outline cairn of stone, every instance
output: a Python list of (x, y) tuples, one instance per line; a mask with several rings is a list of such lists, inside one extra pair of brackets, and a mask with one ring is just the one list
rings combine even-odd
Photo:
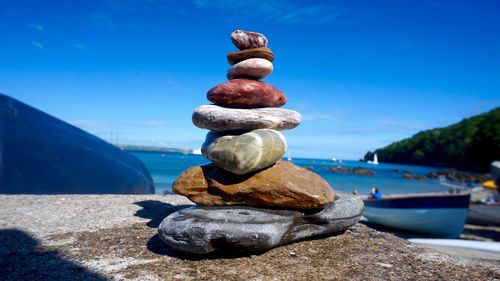
[(301, 114), (295, 111), (281, 108), (286, 102), (286, 95), (270, 84), (260, 81), (273, 72), (274, 53), (268, 46), (268, 39), (260, 33), (237, 30), (231, 33), (231, 40), (240, 51), (228, 53), (227, 58), (231, 66), (227, 73), (228, 81), (218, 85), (208, 91), (207, 99), (215, 104), (198, 106), (191, 119), (197, 127), (210, 130), (202, 147), (202, 153), (213, 164), (193, 167), (183, 172), (173, 184), (173, 191), (188, 198), (197, 205), (174, 213), (165, 218), (159, 227), (159, 236), (168, 245), (181, 251), (198, 254), (206, 254), (215, 252), (250, 253), (265, 251), (275, 247), (313, 237), (338, 233), (357, 223), (363, 212), (364, 204), (358, 197), (338, 192), (334, 195), (333, 189), (323, 178), (311, 171), (281, 160), (287, 148), (285, 137), (278, 131), (296, 128), (301, 123)]

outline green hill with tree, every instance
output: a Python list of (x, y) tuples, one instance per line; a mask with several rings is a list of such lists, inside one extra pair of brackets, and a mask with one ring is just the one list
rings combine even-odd
[(378, 149), (373, 152), (369, 151), (364, 157), (365, 160), (372, 160), (375, 152), (380, 162), (450, 167), (467, 171), (488, 172), (490, 163), (495, 160), (500, 160), (500, 106), (488, 112), (465, 119), (458, 123), (447, 127), (423, 131), (418, 133), (411, 137), (391, 144), (383, 148)]

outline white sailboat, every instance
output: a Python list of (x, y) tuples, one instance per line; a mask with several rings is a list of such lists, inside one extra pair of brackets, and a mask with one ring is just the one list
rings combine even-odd
[(379, 164), (377, 155), (375, 152), (373, 159), (373, 161), (367, 161), (368, 164), (377, 165)]
[(332, 160), (333, 162), (342, 163), (343, 163), (343, 159), (342, 161), (340, 157), (338, 158), (333, 157)]

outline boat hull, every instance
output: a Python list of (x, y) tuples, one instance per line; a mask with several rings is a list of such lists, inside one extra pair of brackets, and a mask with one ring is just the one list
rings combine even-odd
[(154, 194), (154, 183), (149, 172), (142, 162), (134, 156), (99, 138), (74, 126), (21, 102), (0, 93), (0, 194)]
[(365, 207), (365, 216), (370, 222), (399, 229), (428, 234), (434, 236), (452, 238), (459, 237), (463, 230), (468, 211), (467, 209), (459, 208), (447, 208), (425, 209), (414, 208), (408, 209), (393, 209), (375, 208)]
[(471, 204), (468, 215), (467, 220), (468, 223), (480, 225), (500, 225), (500, 205), (482, 205), (478, 204), (478, 205)]
[(470, 195), (442, 195), (430, 194), (432, 195), (408, 196), (400, 196), (385, 198), (381, 200), (365, 200), (365, 216), (369, 222), (399, 229), (422, 233), (433, 236), (438, 237), (454, 238), (459, 237), (463, 230), (467, 217), (469, 205)]

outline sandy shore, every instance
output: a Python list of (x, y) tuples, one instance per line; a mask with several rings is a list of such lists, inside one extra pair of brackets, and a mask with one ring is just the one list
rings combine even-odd
[(301, 242), (274, 249), (263, 254), (243, 257), (214, 257), (204, 258), (183, 255), (165, 246), (156, 236), (156, 227), (167, 214), (191, 204), (185, 198), (178, 196), (144, 195), (66, 195), (60, 196), (0, 195), (0, 275), (6, 280), (121, 280), (341, 280), (489, 280), (500, 279), (500, 261), (477, 258), (467, 258), (422, 247), (390, 234), (372, 229), (360, 223), (341, 234), (326, 238)]

